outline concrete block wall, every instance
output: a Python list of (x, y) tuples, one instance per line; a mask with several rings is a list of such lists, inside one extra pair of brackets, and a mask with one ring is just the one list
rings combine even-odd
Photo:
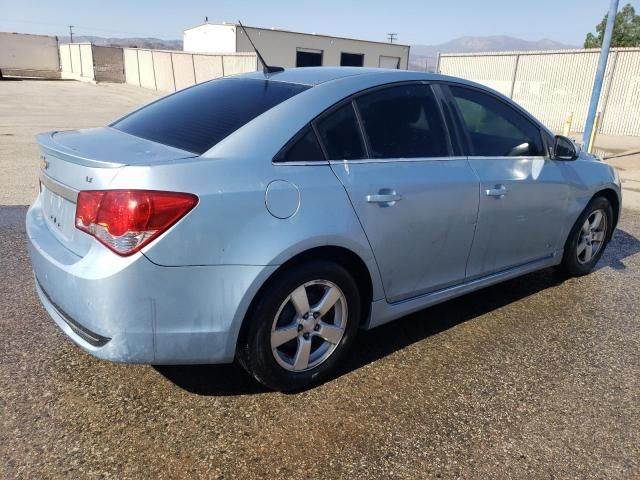
[(123, 49), (125, 82), (129, 84), (140, 86), (137, 50), (125, 48)]
[(151, 50), (139, 50), (138, 53), (139, 78), (140, 86), (144, 88), (157, 90), (157, 87), (155, 79), (155, 75), (153, 58), (153, 54)]
[(171, 55), (173, 65), (173, 69), (175, 81), (174, 91), (196, 84), (195, 74), (193, 67), (193, 58), (191, 54), (173, 53)]
[(67, 45), (59, 45), (59, 50), (60, 68), (62, 72), (72, 72), (72, 63), (71, 48)]
[(123, 48), (98, 46), (87, 43), (73, 43), (71, 44), (60, 44), (59, 51), (61, 70), (63, 78), (69, 78), (79, 80), (124, 83), (124, 69)]
[(73, 44), (62, 44), (59, 46), (61, 69), (63, 78), (94, 81), (94, 73), (92, 53), (90, 44), (85, 44), (75, 43)]
[(93, 53), (91, 44), (81, 44), (79, 47), (80, 51), (80, 55), (81, 67), (84, 74), (88, 76), (90, 75), (95, 80), (94, 64)]
[(257, 70), (257, 59), (255, 53), (200, 54), (176, 51), (124, 48), (124, 67), (126, 83), (155, 90), (170, 92), (212, 79), (230, 75)]
[(91, 44), (87, 43), (74, 43), (72, 44), (60, 44), (59, 49), (59, 54), (62, 77), (71, 79), (95, 81), (93, 54)]
[(58, 56), (58, 37), (4, 32), (0, 32), (0, 68), (5, 75), (30, 76), (52, 78), (60, 78), (60, 60)]
[(196, 82), (201, 82), (207, 79), (216, 78), (224, 76), (224, 56), (214, 56), (196, 55), (193, 57), (194, 63), (194, 69)]
[(173, 71), (172, 54), (164, 51), (157, 51), (152, 53), (153, 66), (155, 78), (155, 84), (154, 89), (162, 91), (171, 91), (175, 90), (175, 85)]
[(124, 83), (124, 73), (123, 52), (123, 48), (113, 47), (98, 46), (92, 45), (92, 53), (94, 64), (94, 77), (96, 81), (119, 83)]
[(81, 76), (85, 76), (92, 78), (92, 72), (87, 72), (87, 74), (83, 75), (82, 68), (82, 52), (79, 44), (70, 44), (69, 46), (71, 58), (71, 73), (77, 74)]

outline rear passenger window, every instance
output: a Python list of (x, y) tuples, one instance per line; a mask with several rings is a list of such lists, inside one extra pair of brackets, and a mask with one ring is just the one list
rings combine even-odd
[(306, 127), (299, 138), (296, 140), (274, 159), (275, 162), (298, 162), (321, 161), (325, 160), (324, 155), (318, 143), (315, 133), (311, 127)]
[(470, 136), (475, 156), (544, 156), (540, 130), (531, 122), (513, 108), (489, 95), (468, 88), (451, 86), (450, 90), (458, 106)]
[(404, 158), (449, 156), (449, 152), (447, 135), (436, 99), (430, 87), (421, 85), (400, 85), (387, 88), (363, 95), (356, 100), (370, 147), (371, 158)]
[(330, 160), (341, 160), (362, 159), (366, 157), (360, 133), (352, 103), (349, 102), (340, 108), (318, 122), (317, 128), (321, 141)]

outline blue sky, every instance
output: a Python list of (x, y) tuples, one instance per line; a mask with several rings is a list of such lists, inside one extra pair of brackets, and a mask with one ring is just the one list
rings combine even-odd
[[(86, 0), (0, 0), (0, 31), (10, 31), (60, 35), (67, 33), (66, 25), (73, 24), (77, 34), (124, 37), (131, 36), (151, 36), (167, 39), (181, 39), (183, 30), (202, 22), (205, 16), (212, 22), (242, 20), (245, 24), (384, 41), (388, 32), (397, 32), (399, 43), (416, 44), (438, 44), (463, 35), (508, 35), (530, 40), (546, 38), (574, 45), (581, 45), (587, 32), (592, 31), (608, 9), (609, 0), (439, 0), (368, 0), (320, 0), (303, 2), (299, 0), (177, 0), (104, 0), (100, 1)], [(640, 0), (621, 0), (620, 7), (629, 2), (640, 12)]]

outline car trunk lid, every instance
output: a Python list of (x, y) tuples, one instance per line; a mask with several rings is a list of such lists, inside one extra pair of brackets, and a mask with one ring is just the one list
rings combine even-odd
[(91, 246), (93, 238), (75, 228), (75, 211), (78, 192), (82, 190), (105, 190), (121, 169), (128, 165), (153, 165), (195, 157), (193, 153), (140, 138), (109, 127), (93, 129), (45, 133), (37, 136), (40, 152), (41, 201), (44, 215), (49, 230), (63, 245), (79, 256), (84, 256)]

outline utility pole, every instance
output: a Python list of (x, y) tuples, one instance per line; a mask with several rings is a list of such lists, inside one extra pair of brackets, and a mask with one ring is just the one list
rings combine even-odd
[(596, 73), (588, 112), (583, 135), (583, 148), (588, 148), (589, 146), (599, 100), (603, 82), (614, 25), (618, 7), (618, 0), (610, 0), (610, 6), (600, 54)]
[(70, 38), (70, 43), (73, 43), (73, 30), (71, 30), (75, 27), (73, 25), (69, 25), (68, 28), (69, 28)]
[(393, 43), (394, 41), (397, 37), (397, 33), (388, 33), (387, 36), (390, 43)]

